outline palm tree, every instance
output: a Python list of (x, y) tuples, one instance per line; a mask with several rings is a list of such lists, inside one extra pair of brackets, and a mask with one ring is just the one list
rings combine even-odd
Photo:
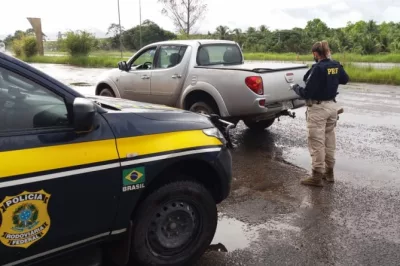
[(247, 30), (247, 34), (251, 34), (256, 32), (256, 29), (253, 27), (249, 27)]
[(378, 26), (377, 26), (375, 21), (371, 20), (370, 19), (366, 25), (365, 31), (366, 29), (366, 34), (373, 34), (373, 35), (378, 33), (379, 31)]
[(233, 35), (233, 40), (236, 42), (242, 47), (242, 44), (243, 46), (245, 36), (243, 34), (241, 29), (237, 28), (232, 31)]
[(261, 25), (259, 28), (260, 32), (262, 33), (266, 33), (268, 31), (268, 27), (264, 25)]
[(229, 36), (230, 32), (229, 28), (226, 26), (222, 26), (222, 25), (216, 28), (216, 33), (220, 39), (224, 40)]

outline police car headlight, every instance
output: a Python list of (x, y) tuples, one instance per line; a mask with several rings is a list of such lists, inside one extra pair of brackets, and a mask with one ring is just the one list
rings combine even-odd
[(226, 145), (227, 142), (223, 134), (216, 128), (208, 128), (203, 130), (203, 133), (208, 136), (217, 138), (218, 139), (224, 144), (222, 145)]

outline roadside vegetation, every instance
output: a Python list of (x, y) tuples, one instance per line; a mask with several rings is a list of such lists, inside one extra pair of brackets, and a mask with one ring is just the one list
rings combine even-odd
[(344, 67), (350, 78), (350, 82), (357, 82), (364, 83), (379, 84), (396, 85), (400, 85), (400, 68), (396, 67), (388, 69), (377, 69), (370, 66), (364, 67), (355, 66), (351, 64), (345, 64)]
[[(378, 63), (400, 63), (400, 54), (372, 55), (364, 55), (349, 53), (333, 53), (333, 58), (343, 63), (355, 62)], [(312, 61), (312, 55), (310, 54), (301, 55), (293, 53), (262, 53), (244, 52), (245, 60), (268, 60), (273, 61), (308, 62)], [(121, 58), (121, 52), (116, 50), (98, 50), (91, 52), (90, 56), (105, 57), (114, 57)], [(58, 51), (45, 51), (45, 56), (67, 56), (69, 53)], [(122, 55), (124, 59), (132, 56), (137, 51), (123, 51)]]
[[(336, 60), (344, 63), (349, 62), (358, 62), (381, 63), (400, 63), (400, 53), (396, 54), (393, 53), (389, 54), (376, 54), (366, 55), (350, 53), (332, 53), (332, 57)], [(303, 55), (292, 53), (253, 53), (244, 53), (246, 60), (265, 60), (288, 61), (312, 61), (312, 57), (311, 53)]]
[[(205, 34), (190, 34), (190, 29), (177, 29), (178, 34), (165, 30), (155, 23), (149, 20), (145, 20), (142, 25), (142, 38), (140, 42), (140, 28), (137, 26), (127, 30), (114, 23), (109, 26), (107, 33), (109, 37), (100, 39), (88, 32), (82, 31), (59, 33), (57, 40), (44, 42), (45, 56), (39, 56), (33, 30), (17, 31), (4, 40), (8, 50), (12, 50), (17, 57), (27, 62), (65, 64), (84, 67), (117, 67), (117, 61), (128, 60), (137, 50), (146, 45), (155, 42), (174, 39), (219, 39), (237, 41), (244, 51), (245, 60), (262, 60), (285, 61), (304, 63), (309, 63), (312, 59), (310, 48), (314, 42), (325, 39), (329, 41), (332, 52), (333, 58), (344, 64), (353, 82), (363, 82), (400, 85), (400, 72), (398, 67), (390, 69), (380, 69), (367, 66), (362, 67), (351, 64), (356, 62), (391, 63), (400, 63), (400, 23), (386, 22), (379, 24), (373, 21), (361, 21), (354, 23), (348, 23), (347, 27), (335, 29), (329, 27), (319, 19), (315, 19), (308, 22), (305, 28), (295, 28), (288, 30), (270, 31), (267, 26), (251, 27), (244, 31), (240, 29), (232, 29), (222, 25), (216, 28), (214, 32), (209, 32)], [(123, 51), (121, 57), (120, 47)]]
[[(129, 29), (120, 28), (118, 24), (112, 22), (107, 31), (108, 37), (99, 39), (84, 31), (59, 33), (57, 39), (53, 41), (47, 40), (44, 44), (46, 53), (68, 52), (68, 46), (63, 45), (71, 40), (82, 38), (83, 46), (91, 54), (101, 51), (113, 51), (117, 56), (122, 40), (122, 48), (124, 52), (136, 51), (145, 45), (155, 42), (173, 39), (219, 39), (237, 41), (250, 60), (293, 60), (299, 58), (299, 60), (309, 60), (310, 54), (310, 48), (315, 41), (328, 40), (333, 53), (338, 58), (342, 58), (347, 62), (387, 62), (400, 63), (400, 23), (386, 22), (378, 24), (374, 21), (359, 21), (355, 23), (348, 23), (346, 27), (340, 28), (329, 28), (321, 19), (314, 19), (307, 22), (305, 28), (296, 28), (285, 30), (276, 30), (272, 31), (266, 26), (250, 27), (246, 30), (238, 29), (232, 29), (223, 25), (217, 27), (214, 31), (203, 34), (188, 34), (181, 29), (178, 34), (165, 30), (155, 23), (146, 19), (142, 24), (142, 41), (140, 41), (140, 27), (136, 26)], [(31, 28), (25, 31), (18, 30), (12, 35), (7, 36), (4, 40), (7, 48), (11, 51), (13, 41), (28, 36), (35, 36)]]
[(122, 60), (128, 60), (128, 58), (124, 58), (122, 59), (117, 57), (103, 56), (70, 56), (66, 55), (62, 56), (36, 56), (30, 57), (19, 57), (24, 61), (30, 63), (38, 63), (59, 64), (63, 64), (81, 67), (105, 68), (110, 68), (117, 67), (117, 63)]

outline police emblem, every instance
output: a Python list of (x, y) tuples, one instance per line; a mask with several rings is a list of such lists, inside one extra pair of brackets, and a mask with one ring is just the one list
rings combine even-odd
[(42, 190), (37, 192), (24, 192), (16, 196), (7, 196), (0, 204), (0, 211), (2, 218), (2, 223), (0, 229), (0, 241), (5, 245), (11, 247), (16, 247), (27, 248), (44, 237), (49, 231), (51, 223), (47, 207), (51, 195)]

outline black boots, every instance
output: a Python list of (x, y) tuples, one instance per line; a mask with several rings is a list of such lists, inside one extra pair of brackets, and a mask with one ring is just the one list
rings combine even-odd
[(333, 183), (334, 181), (334, 175), (333, 168), (326, 168), (326, 170), (325, 174), (323, 178), (324, 179), (328, 182), (329, 182)]

